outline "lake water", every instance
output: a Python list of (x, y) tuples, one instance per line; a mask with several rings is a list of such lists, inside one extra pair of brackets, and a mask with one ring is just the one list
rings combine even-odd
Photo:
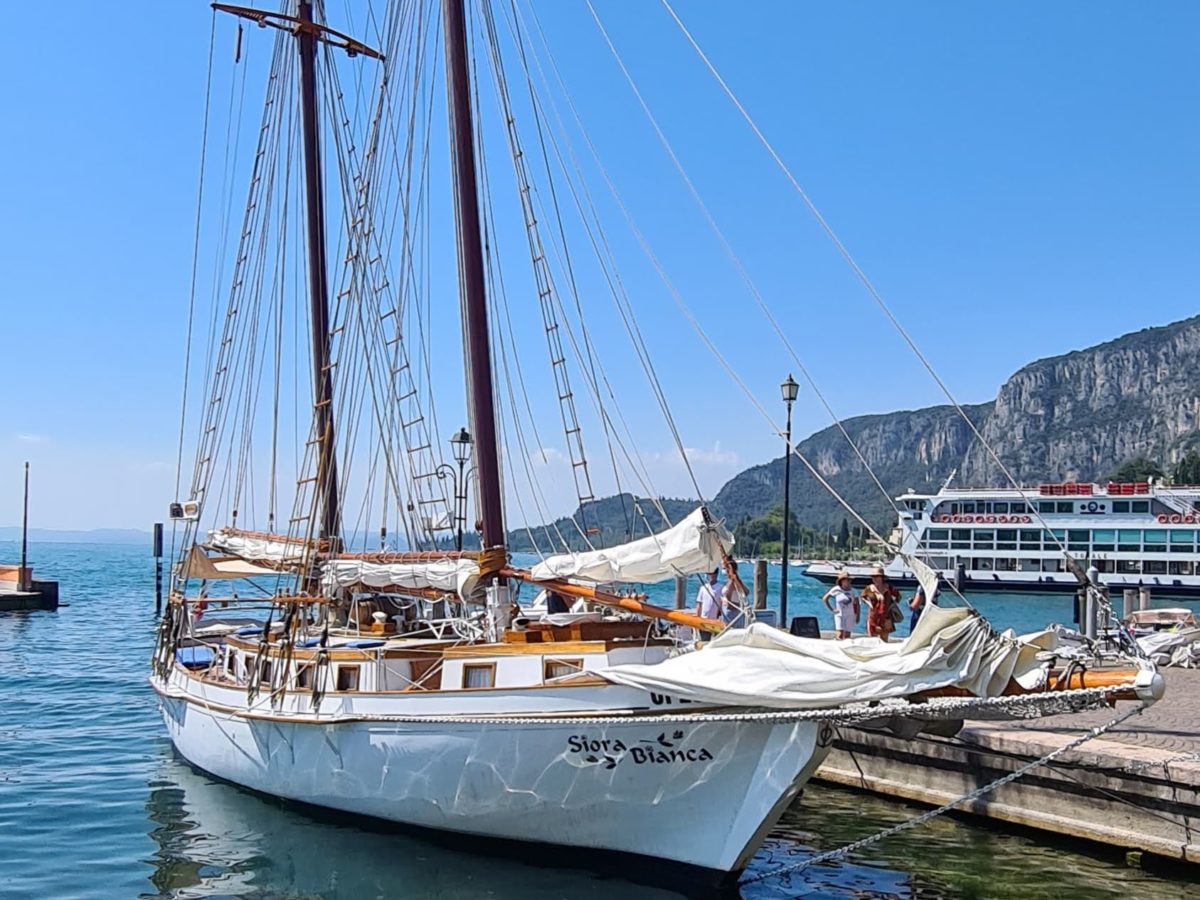
[[(153, 565), (145, 546), (34, 544), (30, 556), (40, 576), (59, 579), (66, 607), (55, 613), (0, 613), (0, 898), (244, 897), (585, 898), (667, 898), (676, 894), (590, 873), (539, 866), (447, 849), (407, 835), (329, 823), (208, 779), (173, 756), (146, 680), (153, 635)], [(1200, 897), (1196, 885), (1122, 866), (1114, 857), (944, 818), (866, 849), (850, 862), (822, 866), (790, 880), (770, 879), (743, 887), (744, 897), (1057, 898), (1068, 896), (1160, 898)], [(912, 807), (854, 793), (812, 785), (785, 817), (752, 863), (752, 875), (859, 838), (914, 815)], [(1053, 619), (1070, 619), (1070, 601), (1064, 598), (980, 596), (977, 605), (997, 625), (1027, 632)], [(792, 574), (789, 605), (796, 614), (818, 613), (819, 584)], [(0, 542), (0, 562), (16, 560), (16, 545)]]

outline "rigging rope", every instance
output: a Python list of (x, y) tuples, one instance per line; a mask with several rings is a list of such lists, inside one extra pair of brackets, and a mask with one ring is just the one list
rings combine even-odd
[(1105, 733), (1133, 716), (1142, 712), (1145, 707), (1138, 705), (1116, 716), (1107, 723), (1089, 729), (1078, 737), (1035, 760), (1029, 762), (993, 782), (983, 785), (955, 800), (862, 839), (832, 850), (821, 853), (799, 862), (783, 866), (742, 879), (741, 884), (748, 884), (804, 870), (812, 866), (844, 858), (857, 851), (899, 833), (915, 828), (964, 804), (978, 799), (1022, 777), (1032, 771), (1051, 762), (1060, 756)]

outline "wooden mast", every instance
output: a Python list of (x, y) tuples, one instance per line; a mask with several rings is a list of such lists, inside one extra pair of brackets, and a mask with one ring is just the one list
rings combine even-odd
[(500, 470), (494, 409), (490, 339), (481, 234), (464, 0), (442, 0), (448, 99), (451, 122), (459, 270), (467, 362), (467, 382), (479, 489), (482, 542), (485, 552), (480, 571), (486, 582), (497, 576), (503, 563), (505, 538), (502, 507)]
[(315, 71), (317, 36), (313, 29), (313, 10), (311, 0), (298, 0), (297, 44), (299, 57), (300, 95), (307, 217), (308, 272), (314, 394), (314, 420), (317, 455), (316, 480), (316, 502), (319, 513), (318, 539), (336, 541), (340, 533), (340, 511), (333, 411), (333, 396), (329, 322), (324, 199), (321, 174), (319, 109)]

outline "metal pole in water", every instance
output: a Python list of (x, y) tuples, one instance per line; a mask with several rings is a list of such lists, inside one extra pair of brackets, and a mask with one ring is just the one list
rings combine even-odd
[(163, 523), (155, 523), (153, 527), (153, 555), (155, 559), (155, 608), (156, 616), (161, 614), (162, 608), (162, 567), (163, 545)]
[(18, 590), (27, 592), (30, 588), (30, 582), (28, 570), (28, 517), (29, 495), (29, 462), (26, 461), (24, 467), (24, 487), (21, 555), (18, 582)]

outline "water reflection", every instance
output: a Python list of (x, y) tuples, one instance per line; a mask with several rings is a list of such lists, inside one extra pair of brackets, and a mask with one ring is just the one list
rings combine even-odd
[[(152, 897), (192, 898), (213, 896), (358, 898), (395, 896), (441, 898), (515, 897), (528, 898), (637, 898), (647, 900), (671, 900), (680, 894), (576, 870), (547, 867), (451, 849), (388, 829), (375, 830), (332, 823), (206, 777), (175, 757), (164, 760), (147, 799), (147, 814), (153, 825), (150, 834), (158, 848), (153, 857)], [(556, 851), (546, 848), (548, 859)]]

